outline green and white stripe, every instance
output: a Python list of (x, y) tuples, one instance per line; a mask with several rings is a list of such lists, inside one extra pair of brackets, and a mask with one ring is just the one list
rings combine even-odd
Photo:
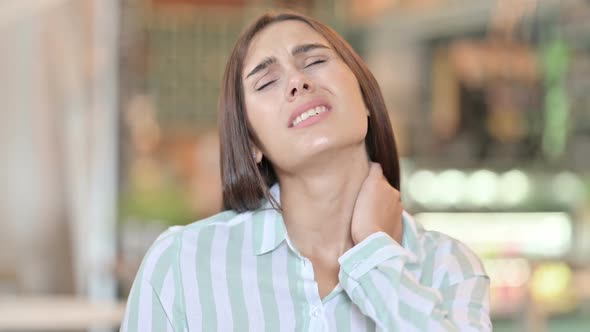
[[(145, 256), (131, 291), (121, 331), (337, 331), (490, 331), (489, 306), (489, 280), (477, 256), (463, 244), (440, 233), (426, 231), (407, 214), (403, 215), (404, 228), (403, 247), (385, 233), (375, 233), (340, 257), (339, 283), (332, 293), (320, 300), (311, 262), (300, 254), (290, 241), (281, 215), (267, 204), (260, 209), (240, 214), (228, 211), (184, 227), (174, 227), (160, 236)], [(277, 185), (270, 191), (279, 199)]]

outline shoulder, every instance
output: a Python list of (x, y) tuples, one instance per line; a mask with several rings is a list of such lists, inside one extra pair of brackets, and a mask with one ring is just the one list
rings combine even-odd
[(181, 242), (185, 239), (197, 236), (201, 232), (221, 231), (228, 230), (248, 220), (251, 214), (250, 212), (238, 213), (234, 211), (228, 210), (219, 213), (204, 219), (196, 221), (184, 226), (172, 226), (158, 236), (152, 247), (157, 247), (160, 245), (165, 245), (170, 242)]
[(177, 268), (180, 262), (182, 251), (198, 245), (198, 241), (207, 238), (211, 239), (213, 233), (228, 233), (232, 227), (235, 227), (248, 219), (250, 213), (238, 213), (234, 211), (224, 211), (210, 217), (182, 226), (172, 226), (158, 236), (145, 255), (141, 265), (140, 270), (145, 280), (151, 280), (153, 276), (165, 274), (169, 270)]
[(486, 276), (486, 272), (481, 260), (474, 251), (461, 241), (443, 233), (436, 231), (427, 230), (420, 224), (416, 221), (412, 219), (416, 232), (416, 237), (421, 250), (421, 256), (423, 265), (432, 271), (434, 279), (445, 279), (451, 284), (458, 283), (466, 279), (479, 276)]

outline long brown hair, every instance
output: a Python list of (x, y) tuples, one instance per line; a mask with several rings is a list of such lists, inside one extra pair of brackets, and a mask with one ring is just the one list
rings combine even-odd
[(221, 93), (219, 101), (219, 124), (221, 151), (221, 173), (223, 196), (223, 208), (240, 212), (260, 208), (263, 198), (267, 199), (276, 209), (280, 208), (268, 189), (278, 180), (270, 162), (265, 157), (258, 165), (252, 155), (253, 144), (259, 143), (248, 123), (245, 109), (242, 70), (250, 43), (256, 34), (273, 23), (294, 20), (304, 22), (325, 38), (351, 70), (359, 83), (364, 102), (370, 114), (365, 142), (370, 159), (381, 164), (384, 175), (392, 186), (400, 191), (400, 171), (398, 154), (388, 114), (381, 91), (376, 80), (360, 57), (344, 39), (329, 27), (309, 17), (293, 12), (269, 13), (261, 16), (243, 32), (237, 41), (231, 53), (223, 76)]

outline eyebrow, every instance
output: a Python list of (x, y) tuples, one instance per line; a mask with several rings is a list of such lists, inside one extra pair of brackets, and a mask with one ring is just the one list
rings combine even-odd
[(325, 45), (317, 43), (307, 43), (305, 44), (299, 45), (293, 48), (292, 52), (291, 52), (293, 56), (297, 55), (301, 53), (305, 53), (315, 49), (329, 49), (329, 47)]
[[(317, 43), (308, 43), (300, 45), (294, 47), (291, 52), (292, 55), (295, 56), (299, 54), (308, 52), (315, 49), (329, 49), (329, 47), (325, 45)], [(254, 68), (246, 77), (246, 79), (255, 74), (265, 69), (276, 62), (276, 57), (266, 57), (263, 61)]]
[(254, 68), (246, 77), (247, 78), (265, 69), (269, 66), (277, 62), (275, 57), (266, 57), (263, 61)]

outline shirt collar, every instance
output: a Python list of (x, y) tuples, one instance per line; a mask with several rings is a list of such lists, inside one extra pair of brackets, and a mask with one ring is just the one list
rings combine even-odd
[[(261, 208), (255, 211), (252, 216), (253, 228), (253, 237), (254, 243), (253, 250), (255, 255), (261, 255), (274, 250), (287, 238), (287, 234), (282, 213), (274, 209), (269, 201), (265, 200)], [(410, 254), (414, 260), (422, 256), (422, 250), (419, 239), (419, 233), (423, 231), (422, 226), (416, 222), (410, 214), (404, 210), (402, 214), (403, 230), (403, 246)], [(280, 188), (278, 182), (269, 189), (271, 194), (280, 206)]]
[[(253, 229), (253, 250), (255, 255), (261, 255), (272, 251), (278, 247), (286, 238), (287, 233), (282, 214), (272, 207), (271, 203), (267, 200), (265, 200), (261, 208), (257, 209), (252, 215)], [(278, 183), (275, 183), (270, 189), (271, 194), (279, 205), (280, 207), (280, 189)]]

